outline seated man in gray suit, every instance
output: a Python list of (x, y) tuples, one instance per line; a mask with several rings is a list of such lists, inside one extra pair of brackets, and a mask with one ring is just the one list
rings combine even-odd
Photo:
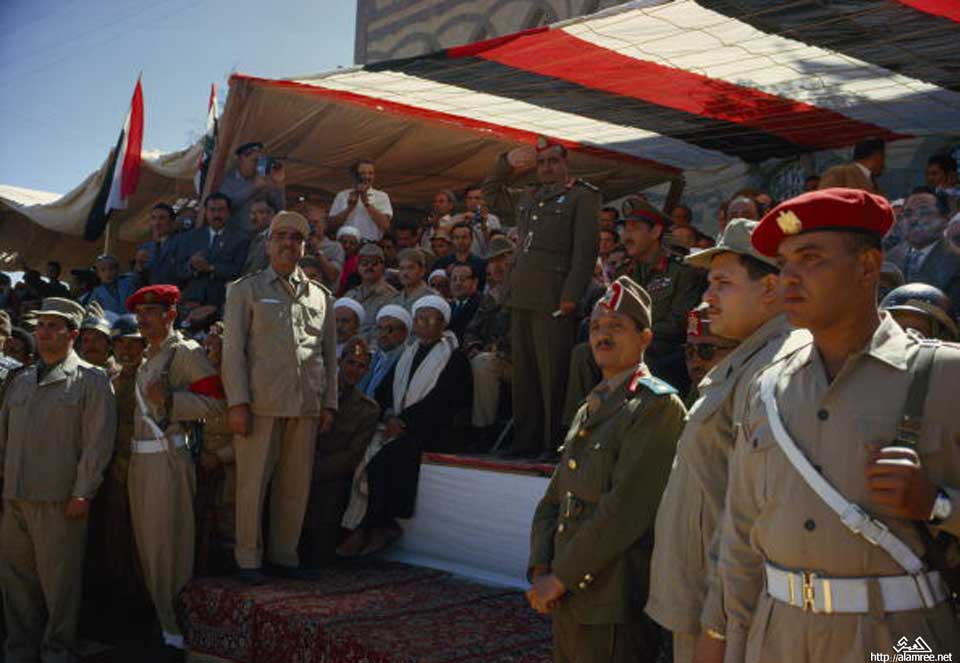
[(190, 231), (178, 240), (177, 253), (177, 267), (179, 280), (183, 285), (183, 301), (222, 307), (225, 300), (225, 285), (240, 276), (248, 253), (249, 237), (241, 231), (227, 228), (226, 223), (230, 214), (231, 204), (230, 199), (222, 193), (213, 193), (205, 201), (205, 225)]
[(960, 307), (960, 255), (950, 250), (949, 240), (943, 235), (949, 219), (949, 202), (946, 194), (924, 186), (917, 187), (907, 199), (900, 215), (900, 220), (905, 241), (887, 253), (887, 260), (894, 263), (902, 270), (906, 282), (926, 283), (940, 289), (949, 297), (955, 311)]

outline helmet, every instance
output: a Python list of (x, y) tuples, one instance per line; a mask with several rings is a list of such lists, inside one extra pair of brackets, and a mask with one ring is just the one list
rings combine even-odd
[(113, 338), (118, 338), (122, 337), (131, 338), (142, 338), (135, 316), (131, 314), (127, 314), (118, 317), (112, 326), (111, 334)]
[(957, 324), (954, 320), (952, 306), (950, 300), (940, 289), (928, 284), (915, 282), (906, 284), (898, 287), (889, 292), (881, 301), (880, 308), (891, 311), (911, 311), (928, 317), (934, 324), (935, 336), (944, 340), (952, 341), (960, 338)]

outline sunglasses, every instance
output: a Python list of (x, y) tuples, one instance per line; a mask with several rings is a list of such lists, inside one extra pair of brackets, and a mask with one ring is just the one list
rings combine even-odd
[(685, 346), (685, 352), (687, 359), (692, 359), (696, 356), (703, 360), (708, 361), (714, 358), (717, 352), (732, 349), (734, 345), (728, 345), (710, 344), (706, 343), (702, 344), (695, 344), (687, 343)]

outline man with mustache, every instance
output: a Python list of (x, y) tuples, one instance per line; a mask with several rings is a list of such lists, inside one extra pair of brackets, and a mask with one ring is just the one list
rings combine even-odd
[(360, 303), (365, 311), (365, 316), (361, 319), (359, 333), (362, 338), (369, 343), (375, 341), (377, 314), (382, 307), (394, 302), (398, 295), (398, 291), (385, 280), (385, 260), (383, 250), (377, 245), (373, 243), (365, 243), (358, 252), (358, 267), (361, 283), (345, 293), (344, 297), (352, 299)]
[[(687, 264), (710, 271), (704, 299), (708, 307), (709, 333), (740, 343), (698, 383), (699, 397), (691, 408), (666, 489), (657, 516), (651, 594), (646, 610), (655, 620), (673, 633), (675, 663), (689, 663), (694, 660), (720, 662), (723, 656), (724, 618), (715, 564), (714, 539), (722, 513), (727, 484), (727, 467), (741, 423), (743, 401), (755, 374), (773, 358), (792, 330), (783, 313), (779, 295), (778, 268), (774, 260), (757, 252), (750, 244), (750, 235), (759, 222), (735, 218), (728, 223), (716, 246), (685, 258)], [(798, 332), (806, 341), (808, 334)]]
[[(332, 296), (326, 288), (305, 276), (299, 265), (309, 233), (308, 221), (300, 214), (285, 211), (276, 215), (271, 222), (268, 246), (271, 267), (231, 284), (225, 307), (222, 376), (228, 403), (227, 426), (237, 436), (234, 441), (237, 478), (237, 525), (235, 555), (238, 566), (249, 579), (259, 580), (264, 557), (288, 576), (299, 565), (298, 544), (309, 495), (317, 434), (330, 431), (338, 407), (336, 343)], [(261, 525), (268, 485), (270, 493), (269, 541), (264, 547)]]
[(810, 331), (813, 341), (781, 353), (751, 384), (731, 460), (719, 551), (719, 569), (727, 618), (725, 662), (734, 663), (836, 661), (866, 661), (872, 653), (901, 651), (906, 643), (937, 653), (960, 652), (960, 631), (950, 605), (945, 547), (960, 534), (960, 434), (955, 398), (948, 397), (960, 379), (960, 348), (923, 340), (904, 332), (888, 314), (877, 309), (877, 290), (883, 257), (880, 240), (894, 222), (891, 207), (883, 197), (854, 189), (827, 189), (803, 194), (774, 207), (753, 231), (750, 242), (759, 253), (778, 260), (783, 308), (791, 324)]
[(593, 310), (590, 321), (590, 346), (604, 380), (592, 390), (576, 415), (561, 450), (562, 458), (534, 515), (528, 577), (532, 583), (526, 597), (536, 611), (553, 616), (554, 660), (558, 663), (625, 663), (653, 659), (660, 644), (660, 630), (643, 613), (649, 582), (654, 516), (669, 473), (686, 412), (673, 387), (648, 373), (643, 354), (652, 341), (650, 296), (628, 276), (614, 282)]

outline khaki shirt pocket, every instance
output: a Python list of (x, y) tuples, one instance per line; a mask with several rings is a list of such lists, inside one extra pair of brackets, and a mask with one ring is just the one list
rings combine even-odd
[(768, 423), (765, 418), (758, 418), (740, 427), (738, 445), (743, 444), (747, 450), (753, 476), (762, 476), (762, 481), (754, 482), (754, 499), (759, 503), (769, 502), (782, 489), (788, 471), (793, 471), (785, 455), (781, 452)]

